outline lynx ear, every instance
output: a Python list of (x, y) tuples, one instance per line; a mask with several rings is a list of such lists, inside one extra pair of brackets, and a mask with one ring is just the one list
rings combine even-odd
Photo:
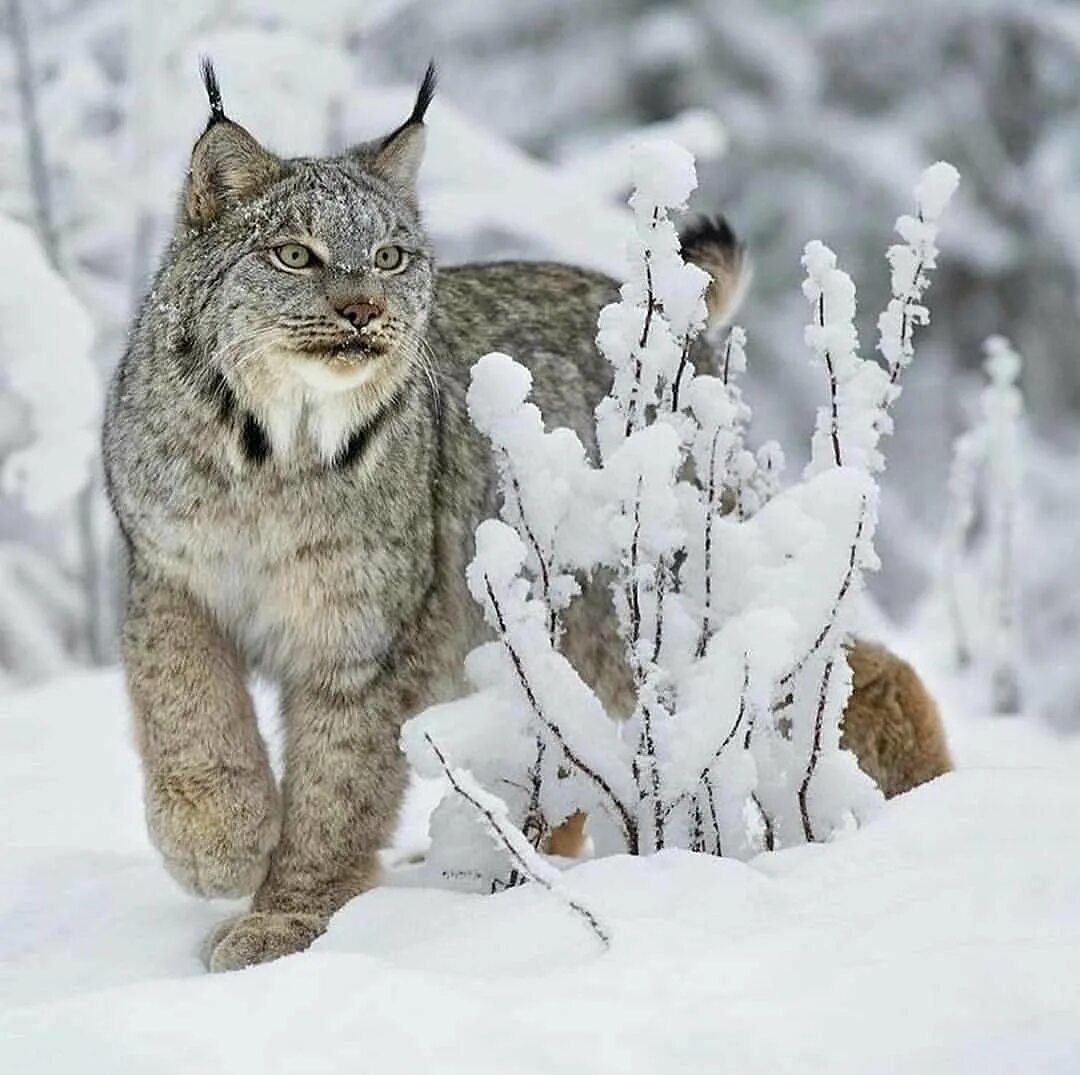
[(216, 219), (227, 209), (253, 196), (284, 174), (282, 161), (262, 147), (248, 131), (226, 117), (215, 72), (209, 60), (204, 59), (201, 64), (202, 76), (210, 104), (210, 116), (205, 130), (194, 146), (183, 196), (182, 214), (190, 226), (206, 225)]
[(371, 169), (397, 186), (411, 192), (415, 190), (416, 180), (423, 154), (426, 138), (424, 118), (436, 90), (437, 77), (435, 65), (433, 60), (428, 66), (420, 86), (412, 112), (408, 119), (382, 140), (369, 147)]

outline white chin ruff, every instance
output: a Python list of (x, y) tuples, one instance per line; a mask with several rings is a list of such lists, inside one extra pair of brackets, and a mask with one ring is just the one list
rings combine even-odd
[(378, 374), (379, 357), (363, 357), (353, 362), (334, 364), (324, 359), (297, 357), (293, 358), (292, 365), (298, 376), (310, 387), (320, 392), (338, 393), (352, 390), (370, 381)]

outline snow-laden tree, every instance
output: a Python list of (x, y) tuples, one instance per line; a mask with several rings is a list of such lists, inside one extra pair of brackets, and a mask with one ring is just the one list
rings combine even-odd
[[(634, 154), (633, 253), (619, 300), (601, 311), (597, 343), (612, 367), (612, 388), (596, 409), (597, 459), (566, 429), (547, 430), (529, 396), (531, 375), (508, 355), (488, 354), (476, 364), (468, 397), (469, 415), (493, 445), (503, 495), (500, 519), (481, 523), (467, 582), (495, 637), (471, 653), (465, 668), (475, 694), (421, 714), (405, 726), (402, 746), (421, 774), (450, 776), (452, 786), (433, 817), (431, 866), (445, 877), (490, 890), (530, 877), (506, 850), (508, 832), (540, 853), (549, 834), (573, 814), (584, 811), (596, 853), (646, 853), (670, 846), (744, 857), (763, 849), (834, 837), (874, 812), (881, 795), (840, 744), (841, 715), (852, 685), (846, 657), (866, 572), (874, 569), (881, 435), (888, 431), (900, 373), (913, 357), (912, 332), (929, 318), (922, 300), (935, 261), (938, 220), (957, 183), (956, 171), (944, 163), (927, 169), (916, 190), (917, 212), (896, 222), (901, 241), (888, 251), (893, 296), (878, 325), (884, 365), (859, 355), (853, 283), (821, 242), (806, 246), (804, 293), (811, 310), (805, 336), (826, 393), (803, 478), (780, 490), (781, 451), (770, 444), (753, 454), (745, 444), (750, 413), (736, 382), (745, 365), (745, 332), (731, 328), (710, 369), (695, 342), (705, 325), (705, 272), (683, 261), (672, 213), (683, 208), (696, 182), (691, 155), (667, 143), (643, 143)], [(560, 649), (562, 616), (585, 585), (602, 585), (609, 579), (635, 701), (630, 714), (610, 714)], [(496, 824), (464, 796), (453, 774), (463, 770), (506, 804)]]
[[(0, 215), (0, 243), (17, 271), (0, 275), (0, 377), (7, 390), (3, 436), (0, 442), (0, 494), (21, 504), (38, 525), (47, 526), (72, 518), (78, 498), (89, 483), (96, 454), (102, 397), (99, 378), (90, 358), (94, 331), (87, 313), (46, 257), (30, 229)], [(0, 666), (28, 676), (50, 674), (67, 665), (86, 607), (86, 597), (69, 570), (9, 538), (0, 544)]]
[(953, 630), (956, 660), (962, 666), (976, 662), (989, 678), (992, 709), (1000, 713), (1018, 713), (1021, 701), (1020, 674), (1022, 643), (1019, 628), (1020, 589), (1018, 528), (1020, 522), (1023, 461), (1023, 399), (1017, 385), (1022, 363), (1009, 341), (997, 335), (986, 340), (984, 368), (988, 382), (980, 397), (980, 415), (973, 427), (956, 440), (950, 478), (951, 501), (945, 529), (943, 564), (946, 601)]

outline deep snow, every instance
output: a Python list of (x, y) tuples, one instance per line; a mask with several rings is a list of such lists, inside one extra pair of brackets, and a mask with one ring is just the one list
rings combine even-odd
[[(0, 711), (0, 1071), (19, 1073), (343, 1072), (482, 1073), (620, 1072), (845, 1073), (1077, 1072), (1080, 1066), (1080, 856), (1076, 852), (1076, 819), (1080, 814), (1080, 741), (1060, 740), (1030, 720), (964, 715), (964, 689), (955, 685), (942, 695), (960, 771), (891, 803), (867, 828), (834, 844), (795, 848), (742, 863), (677, 853), (585, 863), (566, 875), (567, 890), (599, 916), (614, 940), (606, 953), (572, 913), (534, 886), (490, 897), (410, 887), (387, 886), (350, 903), (310, 953), (236, 974), (204, 975), (196, 955), (202, 935), (232, 906), (199, 902), (174, 887), (145, 841), (120, 676), (109, 672), (77, 677), (6, 699)], [(388, 875), (407, 882), (409, 868), (392, 864), (422, 845), (424, 807), (433, 795), (422, 787), (408, 811)]]

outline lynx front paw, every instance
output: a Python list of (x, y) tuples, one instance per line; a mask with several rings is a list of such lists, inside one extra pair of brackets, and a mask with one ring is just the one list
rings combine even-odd
[(270, 772), (261, 773), (222, 767), (211, 770), (152, 776), (147, 787), (146, 810), (151, 838), (162, 854), (170, 874), (184, 887), (203, 897), (238, 897), (252, 894), (264, 878), (281, 827), (275, 787)]
[(230, 971), (269, 961), (305, 950), (326, 928), (327, 919), (321, 915), (284, 912), (250, 912), (225, 921), (208, 936), (203, 948), (204, 963), (211, 972)]

